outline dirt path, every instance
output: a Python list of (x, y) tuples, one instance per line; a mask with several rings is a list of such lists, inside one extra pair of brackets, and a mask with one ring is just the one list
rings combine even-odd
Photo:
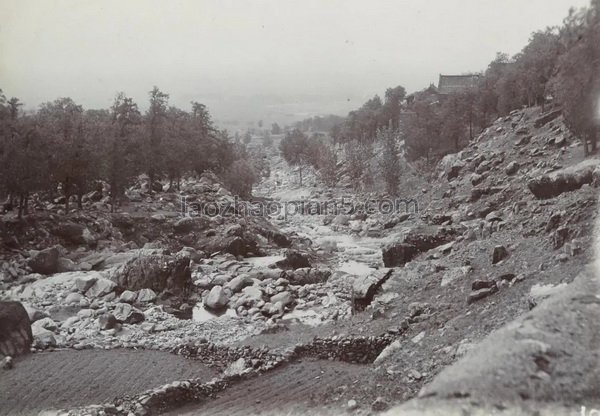
[(295, 413), (299, 414), (330, 411), (335, 408), (338, 414), (348, 399), (342, 399), (335, 403), (336, 399), (340, 399), (346, 387), (351, 384), (361, 382), (364, 372), (369, 370), (364, 366), (321, 360), (305, 360), (305, 361), (293, 363), (258, 377), (247, 380), (232, 386), (221, 393), (218, 398), (198, 404), (191, 405), (165, 413), (170, 416), (181, 415), (239, 416), (265, 414), (286, 414)]
[(165, 352), (122, 350), (87, 350), (83, 351), (65, 350), (30, 355), (17, 360), (13, 369), (8, 371), (0, 371), (0, 415), (30, 415), (37, 414), (42, 410), (66, 408), (106, 402), (119, 396), (135, 394), (173, 381), (194, 378), (210, 379), (217, 375), (215, 371), (198, 362)]

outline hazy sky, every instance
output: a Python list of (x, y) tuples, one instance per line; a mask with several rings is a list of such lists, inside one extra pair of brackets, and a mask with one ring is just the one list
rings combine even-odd
[(561, 23), (570, 6), (583, 7), (589, 0), (205, 0), (0, 0), (0, 86), (8, 96), (17, 96), (30, 107), (63, 96), (69, 96), (86, 107), (108, 107), (116, 92), (123, 90), (145, 107), (148, 92), (154, 84), (170, 94), (172, 103), (186, 108), (191, 98), (207, 103), (217, 119), (244, 117), (244, 111), (254, 114), (288, 106), (286, 111), (312, 113), (335, 111), (344, 112), (359, 105), (367, 97), (382, 92), (389, 86), (403, 85), (411, 92), (437, 81), (438, 73), (460, 73), (483, 70), (498, 50), (514, 54), (525, 45), (532, 31)]

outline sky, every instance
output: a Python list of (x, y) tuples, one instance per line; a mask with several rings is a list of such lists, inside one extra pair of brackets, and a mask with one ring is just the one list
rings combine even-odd
[(117, 92), (124, 91), (145, 108), (149, 91), (155, 85), (170, 95), (170, 103), (186, 109), (192, 99), (207, 104), (217, 122), (244, 124), (260, 119), (283, 122), (316, 114), (336, 113), (343, 115), (375, 94), (383, 95), (386, 88), (401, 85), (413, 92), (436, 82), (439, 74), (458, 74), (484, 70), (498, 50), (513, 55), (523, 48), (533, 31), (560, 24), (571, 6), (587, 6), (588, 0), (161, 0), (0, 0), (0, 87), (6, 95), (19, 97), (29, 108), (67, 95), (87, 108), (109, 107)]

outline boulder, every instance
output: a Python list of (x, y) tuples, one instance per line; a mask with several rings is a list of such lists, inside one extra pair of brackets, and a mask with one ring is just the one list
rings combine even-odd
[(163, 185), (158, 181), (156, 181), (152, 183), (152, 191), (157, 192), (162, 192), (163, 190)]
[(39, 349), (45, 349), (51, 347), (56, 347), (57, 343), (53, 332), (49, 330), (39, 326), (32, 327), (33, 343), (34, 346)]
[(243, 296), (249, 299), (259, 301), (262, 299), (263, 293), (261, 289), (259, 287), (255, 286), (249, 286), (242, 289)]
[(47, 314), (35, 308), (28, 304), (22, 304), (25, 309), (28, 315), (30, 322), (32, 323), (38, 320), (42, 319), (47, 316)]
[(509, 254), (507, 249), (502, 245), (499, 245), (494, 247), (492, 255), (492, 264), (495, 264), (501, 261), (506, 258)]
[(600, 165), (600, 160), (594, 159), (589, 159), (579, 163), (579, 164), (544, 175), (539, 176), (532, 179), (527, 183), (528, 188), (534, 195), (537, 199), (547, 199), (555, 197), (563, 193), (574, 191), (581, 188), (584, 184), (591, 184), (594, 180), (594, 172)]
[(94, 285), (99, 278), (103, 278), (101, 274), (96, 272), (91, 272), (77, 277), (74, 284), (79, 292), (84, 293)]
[(25, 354), (30, 351), (30, 347), (33, 341), (33, 337), (30, 320), (27, 312), (25, 308), (20, 302), (10, 301), (0, 301), (0, 355), (9, 356), (13, 357)]
[(484, 176), (476, 173), (472, 173), (470, 176), (470, 181), (473, 186), (477, 186), (478, 185), (484, 180)]
[(225, 287), (230, 289), (232, 293), (237, 293), (241, 291), (244, 287), (252, 285), (253, 283), (252, 279), (246, 274), (241, 275), (237, 276), (225, 284)]
[(29, 266), (34, 273), (46, 274), (50, 274), (57, 273), (59, 269), (59, 257), (60, 253), (57, 247), (52, 247), (39, 251), (32, 251), (28, 263)]
[(173, 225), (173, 229), (175, 233), (179, 234), (183, 234), (188, 233), (194, 230), (195, 226), (195, 221), (193, 217), (185, 217), (176, 221)]
[(58, 327), (58, 324), (53, 320), (49, 317), (45, 317), (45, 318), (39, 320), (33, 323), (32, 322), (31, 328), (32, 326), (32, 332), (35, 337), (36, 328), (41, 328), (50, 331), (56, 331)]
[(477, 301), (485, 298), (497, 292), (498, 290), (497, 286), (495, 284), (491, 287), (487, 288), (482, 288), (478, 290), (472, 292), (468, 295), (467, 299), (467, 303), (470, 304)]
[(311, 267), (311, 265), (308, 257), (306, 254), (298, 252), (297, 250), (290, 250), (292, 249), (286, 251), (284, 259), (276, 262), (277, 267), (284, 269), (290, 269), (307, 268)]
[(115, 316), (111, 313), (102, 313), (98, 318), (97, 323), (101, 330), (107, 330), (115, 328), (118, 322)]
[(331, 275), (331, 271), (326, 269), (306, 268), (300, 268), (295, 270), (286, 271), (283, 275), (291, 284), (296, 285), (305, 285), (309, 284), (322, 283), (326, 282)]
[(416, 255), (452, 241), (453, 237), (452, 232), (445, 227), (430, 225), (422, 225), (406, 229), (397, 236), (397, 241), (389, 244), (382, 250), (383, 259), (385, 267), (392, 267), (401, 266), (413, 259)]
[(13, 360), (11, 356), (6, 356), (5, 358), (0, 361), (0, 368), (2, 368), (4, 370), (9, 370), (13, 368), (14, 364), (13, 365)]
[(456, 178), (460, 174), (461, 170), (465, 167), (465, 163), (460, 158), (460, 154), (448, 154), (442, 158), (442, 159), (439, 163), (439, 168), (449, 180)]
[(206, 241), (198, 243), (201, 249), (209, 253), (221, 252), (233, 254), (235, 256), (246, 256), (251, 253), (258, 254), (258, 245), (256, 240), (246, 234), (244, 237), (236, 236), (218, 235), (218, 234), (208, 238)]
[(482, 196), (486, 196), (495, 194), (502, 191), (504, 188), (497, 186), (476, 186), (471, 191), (470, 202), (475, 202), (479, 200)]
[(53, 230), (53, 234), (63, 239), (65, 242), (76, 245), (81, 245), (85, 244), (93, 247), (97, 242), (96, 238), (87, 227), (83, 226), (83, 225), (71, 222), (62, 222)]
[(206, 308), (217, 311), (217, 310), (221, 310), (226, 307), (229, 301), (229, 297), (225, 291), (222, 286), (214, 286), (210, 291), (208, 296), (204, 300), (204, 304)]
[(173, 294), (186, 294), (188, 289), (192, 283), (188, 259), (171, 256), (157, 254), (153, 255), (142, 256), (131, 259), (117, 269), (110, 278), (121, 288), (134, 291), (142, 289), (152, 289), (155, 293), (160, 293), (166, 290)]
[(129, 304), (127, 303), (118, 303), (113, 311), (114, 316), (118, 322), (130, 324), (136, 324), (144, 321), (145, 317), (143, 313)]
[(506, 166), (505, 171), (507, 175), (513, 175), (518, 172), (518, 171), (520, 167), (518, 162), (514, 161), (512, 161)]
[(242, 375), (251, 371), (252, 367), (246, 361), (243, 357), (230, 364), (224, 371), (224, 376), (230, 377)]
[(145, 288), (140, 290), (139, 291), (137, 297), (137, 302), (140, 303), (146, 303), (153, 302), (156, 300), (157, 296), (155, 292), (151, 289)]
[(558, 109), (559, 110), (554, 110), (543, 114), (537, 118), (534, 122), (534, 126), (535, 128), (539, 128), (560, 116), (562, 114), (562, 110)]
[(392, 267), (401, 266), (412, 260), (419, 252), (416, 247), (410, 244), (404, 243), (392, 243), (383, 248), (382, 253), (384, 265), (387, 267)]
[(195, 263), (199, 263), (206, 257), (204, 253), (200, 251), (200, 252), (195, 249), (191, 247), (183, 247), (180, 251), (176, 253), (176, 257), (179, 258), (186, 258), (194, 262)]
[(89, 298), (96, 298), (104, 296), (114, 291), (117, 285), (112, 281), (108, 279), (104, 278), (98, 278), (90, 288), (86, 291), (85, 295)]
[(243, 235), (243, 229), (241, 225), (239, 224), (234, 224), (230, 226), (225, 230), (225, 235), (230, 236), (235, 236), (242, 237)]
[(357, 309), (362, 310), (371, 303), (376, 293), (386, 281), (390, 278), (393, 273), (393, 269), (382, 269), (374, 272), (369, 275), (357, 277), (352, 283), (352, 289), (354, 305)]
[(72, 292), (67, 295), (64, 301), (64, 304), (69, 305), (75, 304), (79, 304), (83, 298), (81, 294), (80, 293)]
[(278, 303), (276, 302), (281, 302), (282, 305), (285, 306), (291, 305), (294, 301), (294, 299), (292, 295), (289, 291), (284, 291), (274, 295), (270, 298), (270, 302), (274, 304)]
[(118, 301), (131, 304), (135, 302), (138, 296), (136, 292), (128, 290), (124, 290), (121, 294)]
[(519, 139), (515, 142), (515, 146), (517, 147), (526, 145), (530, 143), (533, 136), (530, 134), (529, 134), (518, 138)]

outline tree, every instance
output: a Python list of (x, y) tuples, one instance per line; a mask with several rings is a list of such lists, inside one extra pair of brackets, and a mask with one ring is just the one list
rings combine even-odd
[(600, 93), (600, 51), (598, 47), (600, 43), (600, 0), (593, 0), (589, 9), (577, 13), (573, 10), (565, 22), (565, 27), (562, 34), (562, 39), (567, 49), (565, 53), (560, 56), (558, 63), (557, 73), (552, 83), (552, 88), (562, 106), (565, 121), (572, 132), (582, 138), (584, 151), (584, 155), (595, 152), (597, 148), (597, 134), (599, 119), (598, 97)]
[(103, 176), (110, 185), (111, 211), (114, 212), (116, 207), (119, 203), (121, 198), (130, 179), (137, 171), (134, 155), (138, 153), (135, 150), (138, 133), (138, 129), (142, 122), (141, 115), (137, 105), (132, 98), (128, 97), (122, 92), (117, 94), (109, 111), (110, 123), (112, 133), (108, 137), (104, 154), (104, 172)]
[(274, 135), (278, 135), (282, 133), (281, 127), (280, 127), (278, 123), (273, 123), (271, 129), (271, 133)]
[(48, 138), (52, 151), (50, 161), (50, 178), (60, 186), (65, 199), (65, 211), (69, 211), (69, 200), (76, 190), (76, 185), (81, 184), (79, 176), (84, 174), (86, 158), (85, 138), (83, 127), (83, 106), (77, 105), (71, 98), (60, 98), (51, 103), (43, 103), (38, 114), (42, 129), (41, 134)]
[(402, 86), (398, 86), (394, 88), (388, 88), (385, 93), (385, 102), (383, 108), (384, 121), (390, 121), (392, 128), (397, 129), (399, 126), (399, 121), (402, 101), (405, 99), (406, 94), (406, 90)]
[(317, 164), (321, 178), (326, 186), (333, 187), (337, 183), (338, 179), (337, 175), (338, 173), (337, 166), (338, 162), (338, 158), (336, 153), (334, 149), (322, 143), (318, 152), (318, 164)]
[(439, 104), (435, 96), (431, 91), (425, 90), (419, 94), (415, 94), (415, 99), (411, 107), (411, 113), (406, 122), (402, 131), (407, 149), (407, 156), (411, 161), (420, 158), (425, 158), (428, 165), (431, 165), (443, 151), (439, 151), (443, 142), (440, 140), (442, 128), (441, 114)]
[(461, 141), (465, 136), (469, 113), (467, 105), (467, 96), (458, 93), (456, 94), (451, 94), (444, 103), (440, 112), (440, 120), (442, 124), (443, 139), (453, 144), (455, 153), (461, 150)]
[(246, 145), (248, 145), (252, 140), (252, 136), (250, 132), (251, 131), (246, 131), (245, 135), (244, 133), (243, 143)]
[(528, 44), (516, 58), (516, 63), (520, 71), (519, 84), (523, 96), (522, 98), (528, 106), (545, 104), (546, 87), (556, 68), (558, 58), (564, 49), (560, 42), (560, 37), (556, 28), (548, 28), (544, 31), (539, 31), (532, 34)]
[(153, 184), (157, 176), (161, 174), (163, 169), (163, 162), (162, 143), (165, 132), (165, 123), (167, 115), (167, 111), (169, 95), (161, 91), (156, 86), (149, 92), (150, 102), (149, 108), (146, 114), (146, 122), (148, 138), (148, 145), (145, 149), (145, 170), (148, 175), (151, 185)]
[(267, 148), (272, 146), (273, 144), (273, 140), (269, 131), (264, 131), (262, 138), (262, 145)]
[(399, 137), (398, 131), (388, 127), (380, 129), (378, 133), (378, 140), (382, 142), (383, 146), (383, 152), (381, 156), (379, 164), (383, 178), (386, 184), (386, 189), (388, 193), (394, 196), (398, 194), (398, 188), (400, 181), (400, 168), (401, 170), (398, 145)]
[(13, 201), (17, 198), (18, 204), (18, 219), (27, 211), (29, 196), (34, 192), (46, 189), (49, 185), (49, 160), (48, 141), (42, 137), (37, 126), (37, 120), (32, 116), (21, 114), (20, 110), (21, 104), (17, 98), (6, 99), (0, 89), (0, 192), (8, 194), (9, 205), (13, 205)]
[(315, 141), (297, 129), (294, 129), (287, 133), (285, 138), (280, 143), (280, 150), (284, 159), (291, 166), (298, 167), (300, 187), (302, 186), (303, 174), (303, 169), (309, 165), (315, 165), (317, 161), (317, 149)]
[(371, 142), (363, 141), (353, 140), (346, 143), (344, 150), (346, 155), (346, 159), (348, 167), (348, 172), (355, 189), (359, 189), (360, 184), (369, 181), (369, 179), (365, 180), (369, 173), (369, 163), (373, 155), (373, 146)]
[(226, 177), (226, 180), (232, 192), (237, 195), (243, 198), (251, 197), (253, 185), (257, 182), (257, 176), (251, 164), (246, 159), (239, 159), (233, 162)]

